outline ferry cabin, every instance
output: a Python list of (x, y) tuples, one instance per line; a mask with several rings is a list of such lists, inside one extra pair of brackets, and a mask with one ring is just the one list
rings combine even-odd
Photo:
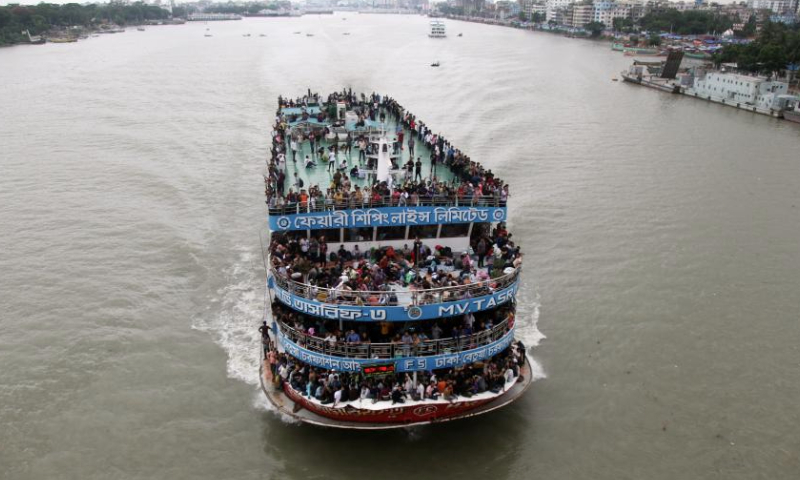
[(446, 37), (445, 23), (440, 20), (430, 20), (430, 31), (429, 36), (433, 38), (442, 38)]
[(774, 81), (762, 76), (752, 76), (720, 72), (711, 72), (707, 73), (701, 73), (694, 79), (693, 90), (701, 98), (710, 98), (718, 100), (724, 100), (728, 103), (735, 104), (751, 105), (763, 110), (780, 110), (785, 108), (785, 102), (788, 97), (788, 85), (784, 82)]

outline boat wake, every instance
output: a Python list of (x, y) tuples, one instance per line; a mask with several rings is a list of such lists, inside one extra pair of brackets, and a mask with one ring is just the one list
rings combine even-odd
[(221, 346), (227, 355), (227, 375), (232, 378), (260, 388), (259, 371), (261, 356), (260, 348), (261, 342), (260, 334), (257, 329), (263, 318), (265, 301), (265, 281), (263, 277), (263, 268), (259, 254), (244, 247), (240, 247), (237, 261), (222, 272), (227, 284), (218, 290), (210, 300), (207, 313), (198, 317), (194, 323), (193, 328), (211, 334), (217, 344)]
[(538, 323), (540, 315), (540, 305), (538, 292), (525, 289), (518, 293), (517, 300), (517, 312), (518, 324), (515, 335), (518, 339), (522, 340), (528, 350), (532, 375), (534, 381), (548, 377), (545, 370), (532, 353), (532, 348), (538, 346), (546, 337), (538, 328)]

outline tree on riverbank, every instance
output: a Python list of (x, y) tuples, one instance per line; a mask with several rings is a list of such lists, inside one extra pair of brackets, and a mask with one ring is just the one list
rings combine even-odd
[(662, 11), (654, 11), (642, 17), (639, 21), (640, 29), (650, 32), (668, 32), (683, 35), (720, 34), (731, 28), (734, 22), (730, 17), (709, 11), (692, 10), (683, 12), (673, 9), (669, 9)]
[(797, 26), (791, 27), (781, 23), (775, 23), (767, 21), (762, 27), (755, 41), (744, 45), (728, 45), (714, 59), (716, 64), (735, 62), (740, 69), (752, 72), (758, 72), (769, 74), (785, 70), (789, 64), (800, 64), (800, 31)]
[(141, 1), (127, 5), (118, 3), (81, 5), (72, 3), (62, 5), (42, 3), (35, 5), (26, 6), (15, 4), (0, 7), (0, 46), (28, 41), (23, 31), (28, 30), (33, 35), (46, 34), (50, 29), (77, 27), (91, 28), (101, 24), (111, 23), (123, 26), (127, 24), (140, 24), (150, 20), (158, 20), (165, 19), (170, 16), (169, 12), (159, 7), (145, 4)]

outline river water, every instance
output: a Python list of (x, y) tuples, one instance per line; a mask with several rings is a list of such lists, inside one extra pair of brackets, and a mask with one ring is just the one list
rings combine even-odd
[[(70, 44), (0, 49), (0, 393), (0, 477), (12, 479), (207, 478), (256, 479), (444, 478), (551, 479), (786, 479), (800, 476), (800, 175), (797, 125), (720, 106), (611, 81), (630, 61), (604, 44), (474, 24), (448, 22), (449, 39), (429, 40), (425, 17), (337, 15), (150, 28)], [(277, 95), (348, 88), (388, 93), (512, 185), (511, 230), (526, 252), (524, 282), (519, 299), (524, 338), (532, 346), (540, 377), (526, 397), (506, 409), (473, 420), (391, 433), (339, 432), (287, 423), (269, 410), (257, 386), (258, 324), (263, 311), (264, 290), (259, 238), (265, 226), (262, 172)]]

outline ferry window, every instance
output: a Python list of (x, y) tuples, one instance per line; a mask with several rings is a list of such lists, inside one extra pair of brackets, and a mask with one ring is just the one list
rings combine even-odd
[(394, 226), (390, 227), (378, 227), (377, 232), (377, 240), (400, 240), (405, 238), (406, 230), (406, 226)]
[(312, 230), (312, 236), (318, 239), (323, 236), (325, 237), (325, 241), (330, 244), (333, 243), (341, 243), (340, 233), (340, 229), (323, 229), (321, 230)]
[(360, 228), (345, 229), (345, 242), (372, 241), (373, 237), (373, 227), (364, 227)]
[(411, 226), (409, 229), (409, 239), (413, 239), (417, 237), (421, 239), (425, 239), (436, 238), (438, 227), (438, 225), (418, 225), (416, 226)]
[(469, 229), (469, 223), (458, 223), (454, 224), (444, 224), (441, 229), (440, 238), (465, 237), (468, 235)]

